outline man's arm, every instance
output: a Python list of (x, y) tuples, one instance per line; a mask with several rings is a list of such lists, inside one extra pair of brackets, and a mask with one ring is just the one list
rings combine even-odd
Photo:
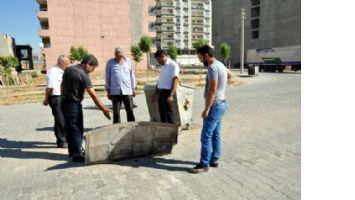
[(229, 82), (233, 77), (233, 76), (232, 72), (228, 69), (227, 70), (227, 77)]
[(209, 83), (210, 87), (208, 88), (210, 88), (208, 92), (208, 96), (205, 104), (205, 108), (202, 114), (202, 118), (204, 118), (208, 117), (208, 114), (215, 98), (217, 91), (218, 81), (216, 80), (210, 80)]
[(131, 68), (130, 75), (131, 81), (131, 85), (133, 96), (135, 96), (136, 82), (134, 70), (134, 68), (131, 62), (132, 61), (129, 61)]
[(110, 89), (110, 77), (111, 75), (110, 70), (111, 72), (109, 62), (107, 62), (106, 66), (105, 81), (105, 88), (107, 92), (107, 97), (110, 101), (111, 100)]
[(178, 84), (178, 77), (174, 76), (176, 77), (173, 78), (172, 85), (169, 96), (167, 100), (169, 104), (173, 102), (173, 97), (176, 91)]
[(109, 109), (105, 107), (102, 103), (100, 99), (97, 95), (94, 89), (92, 87), (90, 88), (86, 88), (86, 90), (89, 94), (92, 99), (97, 107), (98, 107), (109, 120), (111, 119), (110, 114), (110, 113)]
[(48, 100), (51, 95), (52, 95), (53, 91), (53, 89), (51, 88), (46, 88), (45, 91), (45, 97), (43, 101), (43, 105), (47, 106), (48, 104)]

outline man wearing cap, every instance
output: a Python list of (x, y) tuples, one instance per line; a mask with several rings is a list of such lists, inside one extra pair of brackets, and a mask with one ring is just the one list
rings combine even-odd
[(66, 134), (64, 118), (61, 109), (61, 91), (60, 87), (62, 82), (62, 78), (64, 71), (70, 63), (70, 61), (68, 57), (64, 55), (60, 55), (58, 58), (57, 64), (52, 67), (48, 72), (46, 77), (47, 81), (47, 86), (45, 90), (45, 97), (43, 103), (46, 107), (48, 104), (51, 108), (55, 123), (54, 124), (54, 131), (56, 139), (57, 147), (62, 148), (67, 148), (67, 134)]
[(174, 95), (178, 86), (179, 68), (178, 64), (172, 60), (168, 57), (166, 52), (162, 50), (158, 50), (155, 54), (155, 58), (156, 58), (160, 65), (162, 65), (160, 72), (159, 81), (156, 90), (151, 99), (152, 102), (155, 102), (158, 97), (158, 104), (161, 122), (165, 122), (173, 124), (177, 123), (176, 122), (176, 118), (174, 113), (172, 109), (172, 103), (174, 100)]
[(133, 65), (129, 59), (125, 57), (123, 49), (118, 47), (116, 48), (114, 53), (115, 57), (107, 61), (106, 68), (106, 84), (107, 98), (112, 101), (113, 107), (113, 123), (121, 123), (120, 113), (120, 109), (123, 101), (127, 116), (127, 121), (135, 121), (135, 117), (133, 111), (133, 98), (135, 95), (136, 82), (135, 77)]
[(83, 154), (82, 143), (84, 131), (83, 118), (82, 104), (81, 103), (84, 97), (84, 91), (86, 90), (96, 105), (110, 121), (110, 113), (109, 109), (104, 106), (95, 92), (92, 85), (91, 80), (88, 74), (94, 71), (95, 67), (99, 66), (96, 58), (92, 55), (88, 55), (82, 60), (80, 64), (68, 68), (64, 71), (62, 83), (61, 87), (62, 91), (62, 110), (64, 115), (68, 138), (68, 147), (69, 155), (73, 162), (84, 162), (85, 158)]

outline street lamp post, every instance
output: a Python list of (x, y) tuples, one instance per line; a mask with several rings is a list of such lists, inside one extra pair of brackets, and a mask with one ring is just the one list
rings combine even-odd
[(245, 14), (246, 14), (245, 11), (247, 9), (241, 8), (241, 41), (240, 58), (240, 73), (243, 74), (244, 72), (244, 20), (246, 19)]

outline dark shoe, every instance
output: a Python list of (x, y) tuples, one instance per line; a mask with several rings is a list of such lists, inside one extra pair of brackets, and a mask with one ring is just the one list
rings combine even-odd
[(216, 161), (217, 162), (212, 162), (210, 165), (210, 167), (218, 168), (219, 167), (219, 163)]
[(197, 165), (190, 171), (195, 174), (206, 172), (208, 172), (209, 168), (210, 167), (204, 167), (199, 164)]
[(58, 143), (57, 146), (59, 148), (68, 148), (68, 144), (66, 143)]
[(81, 155), (77, 155), (79, 156), (73, 156), (72, 159), (73, 162), (83, 162), (81, 163), (85, 162), (85, 157)]

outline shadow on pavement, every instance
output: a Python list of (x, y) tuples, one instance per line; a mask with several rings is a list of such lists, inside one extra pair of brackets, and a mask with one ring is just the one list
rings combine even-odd
[(54, 127), (45, 127), (41, 128), (37, 128), (34, 130), (39, 131), (49, 131), (53, 132), (54, 131)]
[[(134, 168), (145, 167), (158, 169), (170, 171), (185, 171), (187, 172), (191, 170), (191, 168), (198, 164), (197, 162), (186, 161), (171, 159), (153, 157), (149, 157), (147, 158), (143, 158), (133, 159), (116, 162), (117, 165), (125, 166), (129, 166)], [(192, 165), (189, 167), (182, 167), (178, 165)]]
[(30, 141), (11, 141), (6, 139), (0, 138), (0, 157), (7, 158), (29, 159), (37, 159), (58, 160), (66, 160), (67, 156), (62, 154), (56, 153), (45, 152), (37, 151), (25, 151), (22, 149), (31, 148), (41, 148), (39, 149), (46, 148), (57, 148), (57, 147), (55, 143), (44, 142)]
[(13, 141), (2, 138), (0, 138), (0, 148), (13, 148), (17, 149), (28, 148), (57, 148), (57, 147), (56, 143), (45, 142), (35, 141)]
[(75, 162), (68, 161), (68, 162), (60, 164), (47, 168), (45, 171), (49, 171), (56, 170), (64, 169), (73, 168), (84, 167), (86, 166), (82, 163), (73, 163)]
[(28, 151), (24, 151), (20, 149), (0, 149), (0, 156), (5, 158), (9, 158), (28, 159), (38, 159), (57, 160), (66, 160), (67, 158), (67, 156), (63, 154), (46, 152), (38, 152)]
[[(34, 130), (39, 131), (49, 131), (54, 134), (54, 127), (44, 127), (42, 128), (37, 128)], [(84, 132), (87, 132), (92, 130), (95, 128), (84, 128)]]

